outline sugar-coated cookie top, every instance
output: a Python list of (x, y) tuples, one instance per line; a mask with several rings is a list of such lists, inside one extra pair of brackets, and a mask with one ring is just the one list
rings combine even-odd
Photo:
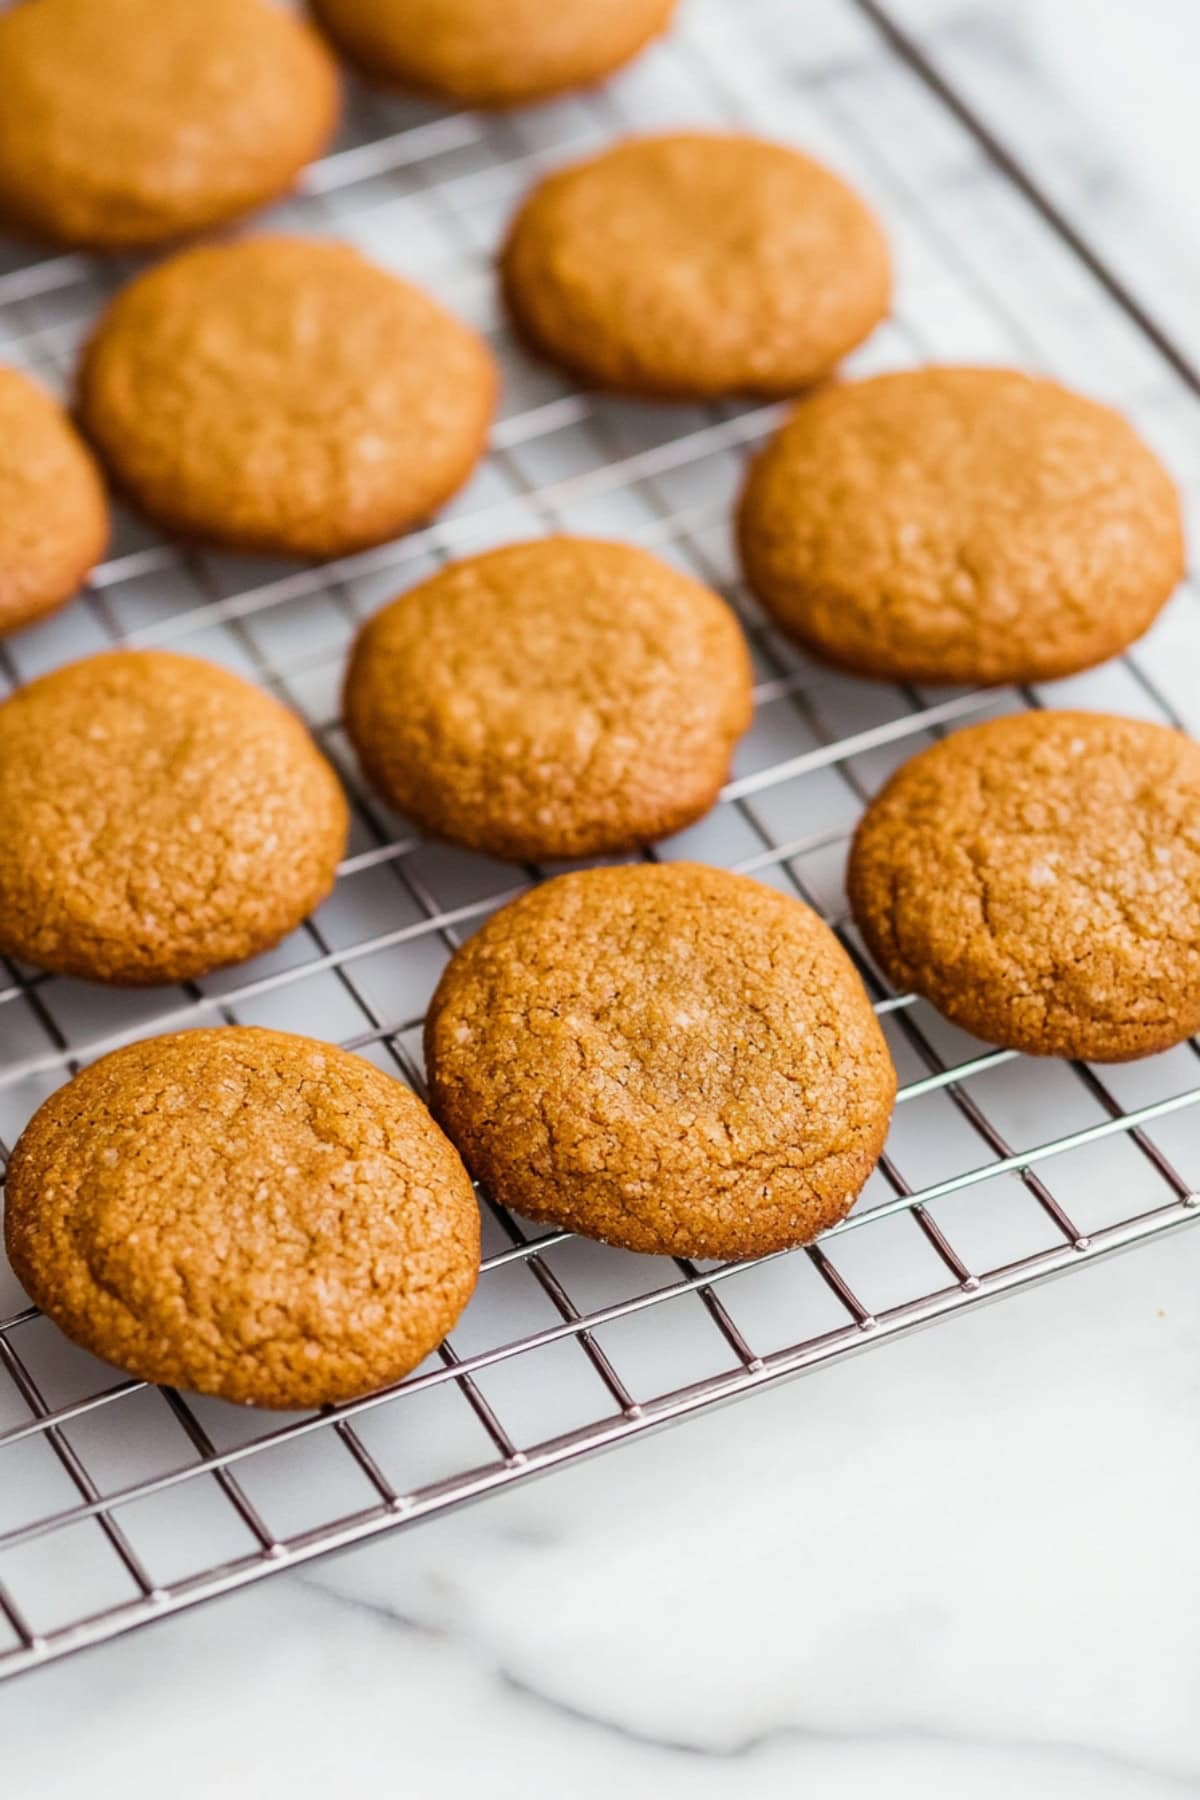
[(268, 0), (41, 0), (0, 12), (0, 217), (31, 235), (102, 249), (134, 248), (200, 231), (249, 211), (287, 191), (304, 164), (320, 154), (336, 126), (339, 100), (336, 66), (317, 35), (300, 18)]
[(923, 993), (951, 1019), (984, 1040), (1033, 1053), (1118, 1062), (1164, 1049), (1200, 1030), (1200, 745), (1176, 731), (1135, 719), (1072, 711), (1029, 711), (964, 729), (905, 763), (868, 809), (853, 844), (848, 888), (856, 919), (873, 953), (897, 988)]
[(168, 526), (247, 549), (297, 556), (336, 555), (390, 538), (433, 511), (463, 482), (484, 447), (496, 393), (495, 367), (482, 340), (422, 291), (400, 280), (341, 242), (266, 235), (184, 251), (136, 279), (109, 305), (84, 352), (79, 379), (80, 407), (87, 429), (121, 480), (147, 510)]
[(399, 1379), (423, 1359), (449, 1330), (473, 1290), (479, 1265), (479, 1216), (470, 1181), (456, 1153), (413, 1092), (369, 1063), (323, 1043), (274, 1031), (234, 1027), (190, 1031), (131, 1044), (91, 1065), (44, 1103), (20, 1139), (7, 1172), (6, 1245), (14, 1268), (29, 1294), (76, 1342), (133, 1375), (249, 1404), (293, 1409), (344, 1400)]
[(347, 808), (337, 779), (299, 719), (272, 697), (214, 664), (164, 651), (114, 651), (86, 658), (41, 677), (0, 704), (0, 949), (48, 969), (87, 979), (137, 985), (188, 979), (264, 951), (295, 927), (330, 891), (347, 834)]
[(435, 94), (468, 106), (505, 107), (539, 100), (598, 81), (632, 57), (669, 22), (677, 0), (458, 0), (314, 0), (314, 13), (336, 43), (368, 76)]
[(635, 393), (700, 399), (741, 392), (791, 394), (826, 373), (873, 329), (889, 308), (890, 270), (886, 240), (872, 212), (858, 195), (827, 168), (788, 146), (734, 133), (686, 132), (627, 140), (547, 177), (528, 196), (513, 223), (502, 259), (505, 288), (519, 325), (535, 347), (594, 385)]
[(425, 1027), (432, 1104), (476, 1176), (515, 1210), (639, 1251), (697, 1257), (743, 1258), (807, 1240), (846, 1214), (880, 1154), (895, 1093), (895, 1075), (878, 1022), (850, 960), (824, 922), (797, 900), (742, 876), (689, 863), (642, 864), (566, 874), (529, 892), (494, 915), (455, 955), (438, 985)]
[(643, 843), (681, 829), (709, 808), (728, 771), (731, 749), (751, 717), (750, 659), (735, 616), (717, 594), (643, 550), (613, 542), (558, 536), (500, 549), (454, 563), (380, 612), (362, 629), (346, 682), (346, 727), (369, 773), (393, 806), (430, 830), (498, 856), (527, 861), (599, 853)]
[(822, 658), (861, 674), (896, 680), (991, 684), (1051, 679), (1089, 667), (1120, 652), (1146, 629), (1181, 578), (1183, 557), (1179, 498), (1168, 474), (1123, 416), (1050, 380), (1003, 368), (925, 367), (827, 389), (804, 401), (752, 466), (739, 511), (740, 548), (751, 585), (778, 623)]
[(108, 506), (100, 474), (91, 456), (60, 407), (40, 386), (16, 369), (0, 366), (0, 634), (30, 624), (70, 599), (103, 553), (109, 534)]

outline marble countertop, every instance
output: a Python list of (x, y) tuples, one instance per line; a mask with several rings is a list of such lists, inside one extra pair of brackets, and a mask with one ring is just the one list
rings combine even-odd
[(372, 1547), (331, 1560), (12, 1685), (0, 1702), (4, 1794), (12, 1796), (252, 1797), (448, 1795), (725, 1797), (929, 1795), (1154, 1800), (1200, 1791), (1194, 1684), (1200, 1649), (1200, 1581), (1194, 1528), (1200, 1376), (1200, 1233), (1186, 1233), (1001, 1303)]
[[(620, 1790), (659, 1797), (955, 1795), (1153, 1800), (1200, 1791), (1195, 1682), (1200, 1663), (1200, 1558), (1192, 1522), (1200, 1465), (1200, 1232), (1184, 1232), (553, 1476), (37, 1673), (0, 1691), (0, 1792), (9, 1800), (313, 1796), (604, 1796)], [(1137, 183), (1153, 183), (1152, 152), (1123, 161), (1112, 135), (1081, 123), (1092, 88), (1052, 33), (997, 0), (907, 0), (897, 8), (972, 80), (985, 75), (979, 105), (1002, 108), (1004, 92), (1036, 83), (1063, 139), (1024, 146), (1049, 186), (1130, 260), (1150, 223), (1165, 242), (1180, 234), (1177, 194), (1157, 218)]]

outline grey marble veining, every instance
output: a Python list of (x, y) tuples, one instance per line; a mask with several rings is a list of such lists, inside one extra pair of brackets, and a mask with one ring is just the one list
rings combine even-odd
[(1151, 1800), (1200, 1791), (1193, 1693), (1200, 1642), (1193, 1512), (1200, 1457), (1196, 1425), (1200, 1240), (1190, 1236), (1112, 1262), (402, 1537), (161, 1627), (11, 1688), (0, 1701), (6, 1795), (122, 1795), (180, 1794), (313, 1795), (644, 1793), (716, 1796), (1009, 1794)]

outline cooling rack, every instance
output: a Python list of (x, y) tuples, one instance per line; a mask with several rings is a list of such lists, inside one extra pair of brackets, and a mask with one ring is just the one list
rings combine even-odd
[[(530, 1228), (485, 1202), (485, 1266), (478, 1294), (446, 1346), (399, 1387), (316, 1415), (263, 1415), (127, 1380), (65, 1343), (0, 1266), (0, 1675), (20, 1671), (901, 1333), (1186, 1224), (1200, 1215), (1200, 1053), (1195, 1043), (1129, 1068), (1036, 1064), (974, 1042), (877, 978), (847, 922), (841, 881), (846, 841), (864, 801), (896, 763), (962, 721), (1053, 700), (1196, 724), (1200, 610), (1187, 590), (1135, 656), (1052, 689), (935, 693), (857, 683), (821, 672), (770, 631), (738, 583), (728, 519), (745, 458), (779, 416), (771, 406), (637, 407), (574, 391), (515, 347), (497, 310), (489, 259), (507, 213), (537, 171), (626, 130), (686, 122), (746, 125), (813, 149), (862, 186), (886, 217), (901, 271), (896, 316), (850, 364), (858, 373), (938, 359), (1010, 361), (1051, 371), (1128, 410), (1194, 496), (1200, 491), (1196, 375), (875, 0), (781, 0), (685, 0), (679, 31), (605, 90), (493, 121), (359, 93), (342, 142), (271, 223), (339, 234), (435, 291), (489, 334), (505, 370), (505, 407), (490, 458), (470, 487), (433, 525), (389, 546), (318, 568), (219, 556), (164, 541), (129, 518), (85, 597), (57, 619), (3, 646), (4, 685), (112, 643), (168, 644), (215, 659), (274, 690), (302, 712), (345, 775), (355, 834), (332, 898), (271, 956), (184, 988), (138, 994), (102, 991), (14, 966), (0, 974), (0, 1148), (7, 1150), (35, 1105), (83, 1061), (134, 1035), (201, 1022), (259, 1023), (334, 1039), (421, 1088), (420, 1015), (450, 951), (498, 904), (540, 877), (424, 841), (361, 786), (337, 720), (338, 673), (360, 618), (451, 555), (554, 528), (619, 536), (651, 546), (727, 592), (743, 618), (757, 661), (757, 719), (713, 815), (654, 852), (735, 867), (802, 897), (828, 917), (862, 966), (900, 1069), (902, 1091), (886, 1156), (852, 1216), (811, 1248), (737, 1267), (646, 1259)], [(96, 305), (132, 268), (74, 255), (0, 262), (0, 354), (61, 387)]]

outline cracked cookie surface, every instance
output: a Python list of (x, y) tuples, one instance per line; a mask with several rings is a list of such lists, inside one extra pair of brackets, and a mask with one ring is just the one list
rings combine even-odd
[(439, 1344), (471, 1296), (479, 1266), (479, 1215), (470, 1180), (452, 1146), (411, 1091), (364, 1060), (314, 1040), (253, 1027), (193, 1030), (127, 1045), (91, 1065), (43, 1104), (20, 1138), (8, 1168), (5, 1237), (14, 1271), (30, 1296), (76, 1343), (134, 1376), (266, 1408), (305, 1408), (347, 1399), (399, 1380)]
[(715, 593), (640, 549), (607, 541), (554, 537), (458, 561), (382, 610), (363, 628), (350, 661), (344, 709), (348, 733), (369, 775), (388, 801), (425, 829), (496, 857), (520, 860), (581, 856), (632, 847), (684, 828), (708, 810), (727, 774), (733, 745), (749, 723), (752, 709), (750, 659), (734, 614)]
[(492, 1196), (517, 1211), (636, 1251), (694, 1257), (744, 1258), (809, 1240), (848, 1212), (882, 1150), (895, 1093), (895, 1075), (878, 1022), (849, 959), (824, 923), (802, 903), (741, 876), (691, 863), (611, 867), (560, 876), (505, 907), (457, 952), (440, 981), (426, 1022), (426, 1052), (434, 1111)]
[(1093, 666), (1122, 651), (1147, 629), (1183, 575), (1183, 540), (1179, 498), (1169, 475), (1122, 416), (1049, 380), (999, 368), (927, 367), (834, 387), (803, 401), (752, 466), (738, 513), (741, 554), (750, 585), (782, 629), (826, 662), (871, 677), (904, 681), (994, 684), (1053, 679)]
[(0, 951), (58, 973), (119, 984), (140, 985), (189, 979), (265, 951), (294, 929), (331, 889), (346, 840), (347, 810), (338, 780), (299, 719), (266, 694), (213, 664), (163, 651), (112, 651), (82, 660), (38, 679), (0, 704)]
[(744, 135), (694, 132), (632, 139), (551, 175), (535, 188), (516, 216), (502, 255), (503, 286), (518, 323), (533, 345), (587, 383), (636, 394), (702, 399), (737, 393), (790, 394), (825, 374), (881, 321), (891, 301), (887, 241), (866, 203), (835, 174), (792, 148)]
[(0, 634), (28, 625), (66, 603), (76, 592), (105, 549), (109, 534), (108, 506), (102, 479), (90, 454), (51, 395), (17, 369), (0, 366)]
[(1096, 713), (1033, 711), (966, 728), (915, 757), (892, 777), (861, 820), (851, 853), (848, 886), (853, 912), (871, 951), (896, 988), (921, 993), (955, 1023), (988, 1042), (1036, 1054), (1118, 1062), (1161, 1051), (1200, 1030), (1200, 745), (1176, 731), (1145, 722)]
[(221, 224), (284, 194), (307, 162), (320, 155), (336, 127), (339, 99), (336, 66), (316, 33), (281, 7), (257, 0), (39, 0), (4, 11), (0, 19), (0, 210), (9, 225), (33, 236), (103, 250), (149, 245)]
[(244, 549), (295, 557), (332, 557), (387, 540), (429, 515), (463, 484), (485, 447), (498, 385), (494, 365), (483, 340), (424, 293), (368, 261), (348, 245), (318, 239), (265, 236), (184, 251), (134, 280), (107, 308), (84, 351), (79, 374), (79, 407), (85, 428), (117, 479), (151, 516), (173, 530)]
[(541, 100), (597, 82), (634, 56), (668, 25), (677, 0), (514, 0), (497, 5), (495, 0), (313, 0), (314, 14), (343, 52), (370, 77), (477, 107), (500, 108)]

